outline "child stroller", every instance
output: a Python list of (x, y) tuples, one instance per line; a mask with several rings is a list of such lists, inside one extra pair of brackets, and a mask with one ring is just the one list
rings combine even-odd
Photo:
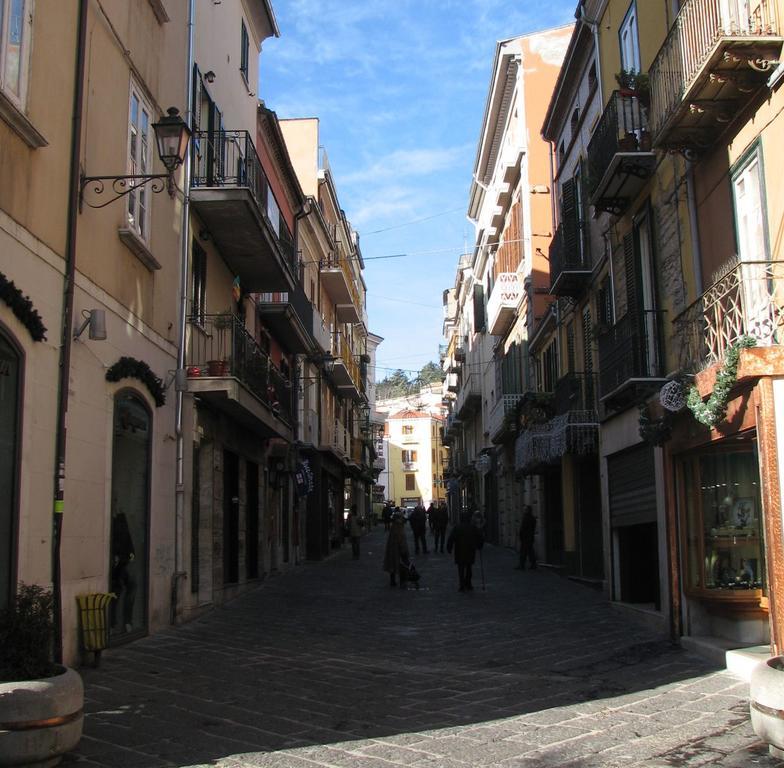
[(420, 575), (415, 566), (408, 557), (401, 557), (399, 564), (399, 569), (400, 587), (405, 589), (407, 582), (412, 582), (417, 590), (419, 589), (419, 585)]

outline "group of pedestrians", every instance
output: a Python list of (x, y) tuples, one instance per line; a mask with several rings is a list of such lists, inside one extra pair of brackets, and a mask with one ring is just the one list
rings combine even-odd
[[(433, 553), (443, 553), (445, 546), (447, 552), (454, 555), (454, 560), (458, 570), (459, 592), (473, 591), (472, 573), (477, 551), (481, 550), (484, 540), (481, 525), (477, 525), (470, 512), (463, 513), (459, 522), (451, 531), (447, 539), (448, 515), (446, 505), (431, 504), (427, 510), (421, 505), (417, 505), (408, 516), (414, 539), (415, 553), (429, 554), (426, 533), (429, 524), (433, 539)], [(383, 568), (390, 576), (390, 586), (406, 587), (408, 581), (418, 584), (419, 576), (412, 564), (405, 530), (406, 518), (400, 508), (389, 508), (388, 525), (386, 516), (382, 517), (389, 532), (385, 550)]]

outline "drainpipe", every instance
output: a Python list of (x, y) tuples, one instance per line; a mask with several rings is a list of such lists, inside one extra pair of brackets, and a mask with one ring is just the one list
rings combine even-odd
[(68, 196), (67, 233), (64, 276), (61, 339), (59, 359), (58, 396), (54, 476), (54, 492), (52, 546), (52, 585), (54, 601), (54, 658), (57, 663), (63, 663), (63, 652), (61, 550), (62, 527), (65, 504), (65, 478), (67, 435), (66, 421), (69, 397), (70, 361), (71, 357), (76, 258), (77, 223), (80, 181), (82, 119), (83, 113), (83, 87), (85, 70), (88, 0), (79, 0), (77, 50), (75, 73)]
[(686, 188), (689, 216), (689, 220), (692, 237), (692, 265), (695, 282), (695, 296), (701, 296), (703, 292), (703, 280), (701, 256), (700, 238), (698, 224), (696, 199), (694, 177), (694, 163), (688, 159), (686, 161)]
[[(190, 226), (189, 217), (192, 140), (188, 145), (184, 161), (180, 267), (179, 291), (180, 303), (178, 337), (177, 378), (175, 416), (176, 454), (175, 483), (175, 564), (171, 587), (171, 624), (176, 623), (178, 605), (179, 583), (188, 576), (184, 569), (184, 527), (185, 505), (184, 468), (184, 438), (183, 431), (184, 399), (183, 382), (186, 348), (186, 324), (188, 304), (188, 286), (190, 243)], [(193, 119), (193, 92), (195, 0), (190, 0), (188, 14), (188, 42), (186, 88), (186, 122), (192, 129)]]

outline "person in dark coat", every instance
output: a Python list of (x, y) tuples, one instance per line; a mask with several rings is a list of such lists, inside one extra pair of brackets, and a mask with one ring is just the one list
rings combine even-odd
[(537, 565), (534, 547), (534, 540), (537, 520), (533, 514), (532, 509), (529, 505), (525, 505), (519, 532), (520, 550), (520, 556), (518, 569), (525, 570), (526, 560), (530, 562), (531, 569), (536, 569)]
[(421, 504), (415, 507), (410, 516), (409, 521), (413, 532), (415, 548), (415, 553), (419, 554), (421, 548), (424, 554), (428, 554), (428, 550), (426, 541), (427, 519), (425, 509)]
[(117, 605), (122, 599), (122, 623), (126, 634), (134, 629), (132, 625), (137, 585), (133, 570), (133, 564), (135, 560), (135, 551), (128, 521), (126, 516), (123, 512), (113, 513), (111, 529), (112, 564), (111, 577), (111, 591), (118, 597), (110, 603), (110, 620), (113, 628), (117, 623)]
[[(405, 529), (405, 520), (400, 512), (395, 512), (391, 518), (391, 525), (386, 544), (383, 565), (383, 569), (390, 575), (390, 586), (396, 586), (398, 573), (401, 561), (408, 562), (409, 552)], [(401, 578), (400, 587), (405, 586)]]
[(454, 550), (454, 560), (458, 568), (459, 584), (459, 592), (472, 591), (472, 567), (475, 561), (476, 551), (482, 548), (484, 541), (481, 530), (471, 523), (471, 513), (463, 513), (459, 523), (451, 531), (446, 544), (449, 554)]
[(434, 551), (444, 553), (445, 540), (446, 536), (446, 532), (448, 525), (448, 512), (445, 504), (442, 502), (438, 507), (434, 509), (433, 516)]

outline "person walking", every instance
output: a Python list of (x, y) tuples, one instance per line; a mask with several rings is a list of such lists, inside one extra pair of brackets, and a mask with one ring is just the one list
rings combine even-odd
[(353, 504), (347, 517), (346, 524), (347, 531), (351, 542), (353, 560), (359, 559), (360, 555), (360, 541), (362, 524), (357, 515), (357, 505)]
[(471, 512), (465, 512), (461, 515), (460, 522), (451, 531), (446, 544), (447, 552), (451, 553), (454, 549), (454, 560), (457, 566), (459, 579), (459, 592), (473, 591), (472, 580), (472, 568), (475, 561), (476, 552), (482, 548), (484, 541), (481, 531), (471, 523)]
[(443, 502), (433, 511), (434, 552), (444, 553), (446, 533), (448, 522), (448, 513), (446, 505)]
[(537, 565), (534, 547), (534, 540), (536, 529), (537, 520), (533, 513), (530, 505), (525, 505), (523, 509), (524, 511), (519, 531), (520, 549), (518, 570), (525, 570), (526, 562), (528, 559), (531, 569), (536, 569)]
[[(409, 552), (405, 529), (405, 521), (401, 512), (397, 511), (391, 515), (390, 530), (387, 538), (383, 564), (383, 569), (390, 575), (390, 586), (396, 586), (401, 559), (408, 562)], [(405, 586), (401, 578), (400, 587)]]
[(384, 524), (385, 531), (390, 531), (391, 520), (393, 512), (393, 508), (391, 504), (387, 503), (384, 507), (382, 513), (382, 520)]
[(425, 508), (419, 503), (412, 512), (409, 519), (414, 538), (415, 553), (419, 554), (421, 548), (424, 554), (428, 554), (428, 550), (426, 540), (427, 520)]

